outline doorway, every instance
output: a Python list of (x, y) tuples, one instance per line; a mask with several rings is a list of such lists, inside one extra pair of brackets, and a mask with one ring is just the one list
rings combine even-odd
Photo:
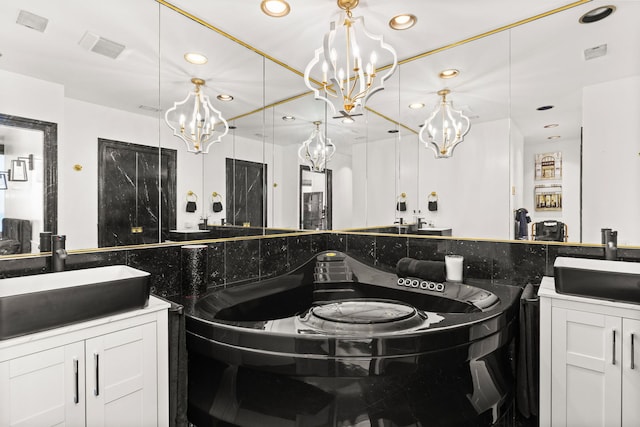
[(323, 172), (312, 172), (308, 166), (300, 165), (300, 185), (299, 189), (300, 199), (299, 203), (300, 207), (300, 229), (322, 230), (332, 229), (332, 171), (327, 169)]
[(233, 225), (243, 225), (248, 224), (253, 227), (267, 227), (267, 205), (265, 195), (267, 168), (266, 164), (228, 158), (226, 160), (226, 195), (227, 213), (226, 222)]
[(99, 138), (98, 143), (99, 160), (98, 169), (98, 247), (104, 247), (156, 243), (167, 240), (170, 229), (176, 229), (176, 150), (161, 148)]

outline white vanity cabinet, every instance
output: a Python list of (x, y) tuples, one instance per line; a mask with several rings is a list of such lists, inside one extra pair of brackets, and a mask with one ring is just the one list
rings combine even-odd
[(151, 296), (147, 308), (16, 338), (0, 341), (0, 426), (168, 426), (168, 347), (167, 314), (168, 304)]
[(540, 426), (569, 427), (581, 427), (598, 426), (607, 427), (640, 425), (640, 348), (637, 341), (640, 336), (640, 305), (566, 295), (555, 292), (553, 277), (544, 277), (539, 290), (540, 302)]

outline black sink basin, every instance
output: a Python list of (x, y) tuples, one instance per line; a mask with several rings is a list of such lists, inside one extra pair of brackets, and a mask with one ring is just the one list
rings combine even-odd
[(127, 311), (142, 308), (147, 305), (150, 292), (149, 273), (126, 266), (121, 265), (3, 279), (0, 280), (0, 340), (6, 339)]
[(557, 292), (561, 293), (608, 300), (635, 303), (640, 303), (640, 263), (577, 258), (557, 257), (554, 265), (555, 287)]

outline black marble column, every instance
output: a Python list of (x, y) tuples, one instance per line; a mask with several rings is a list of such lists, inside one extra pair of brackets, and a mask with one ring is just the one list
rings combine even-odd
[(197, 297), (206, 292), (207, 286), (207, 245), (186, 245), (181, 247), (181, 279), (183, 296), (188, 297)]

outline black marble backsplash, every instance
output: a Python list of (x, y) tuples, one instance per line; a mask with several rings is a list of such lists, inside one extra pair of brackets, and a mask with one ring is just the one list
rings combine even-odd
[[(277, 235), (219, 240), (206, 242), (205, 259), (203, 268), (207, 288), (226, 287), (273, 277), (295, 269), (309, 260), (317, 253), (326, 250), (342, 251), (365, 263), (393, 273), (399, 259), (406, 257), (428, 260), (443, 260), (446, 254), (464, 255), (464, 277), (469, 278), (495, 280), (521, 286), (531, 283), (539, 283), (543, 276), (553, 276), (553, 264), (556, 256), (603, 258), (602, 246), (571, 245), (551, 243), (536, 243), (521, 241), (491, 241), (370, 233), (321, 232), (310, 234)], [(192, 280), (182, 267), (182, 247), (188, 243), (170, 245), (135, 247), (69, 254), (65, 266), (69, 270), (119, 264), (128, 265), (151, 273), (152, 293), (167, 298), (183, 295), (184, 280)], [(46, 257), (34, 257), (0, 258), (0, 278), (46, 273)], [(640, 262), (640, 249), (623, 248), (618, 251), (619, 258), (625, 261)]]

